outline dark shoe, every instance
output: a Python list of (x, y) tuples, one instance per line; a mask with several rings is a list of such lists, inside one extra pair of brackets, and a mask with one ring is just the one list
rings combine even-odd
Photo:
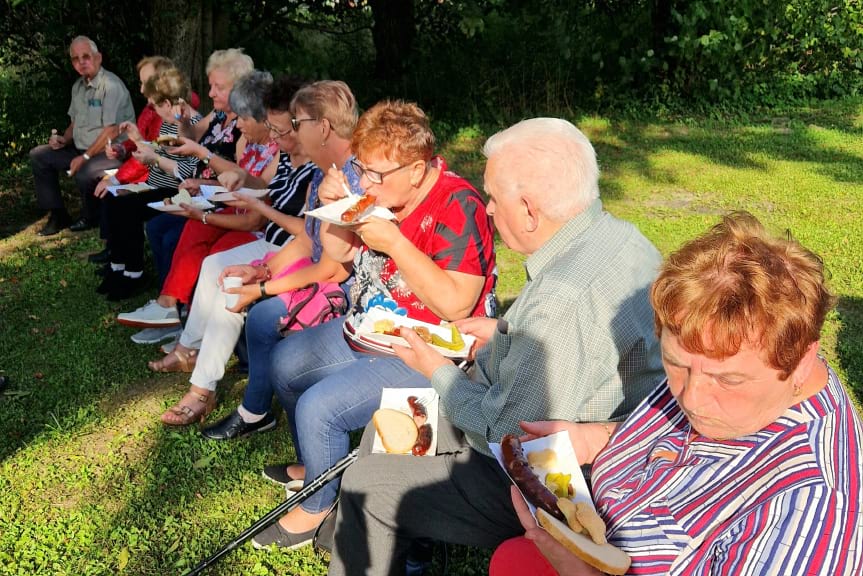
[(292, 462), (290, 463), (284, 463), (266, 466), (262, 473), (263, 477), (279, 485), (287, 487), (293, 483), (298, 482), (302, 482), (302, 480), (291, 477), (287, 472), (287, 468), (298, 463)]
[(252, 539), (252, 544), (254, 548), (261, 549), (271, 545), (275, 545), (280, 548), (292, 550), (311, 544), (317, 529), (312, 529), (302, 533), (290, 533), (283, 529), (278, 522), (276, 522), (261, 532)]
[(70, 230), (74, 232), (79, 232), (87, 230), (96, 226), (90, 219), (85, 217), (81, 217), (70, 226), (69, 225)]
[(102, 276), (103, 277), (107, 275), (113, 271), (109, 263), (107, 263), (101, 266), (96, 269), (94, 273), (98, 276)]
[(88, 262), (96, 264), (104, 264), (109, 262), (110, 252), (108, 248), (106, 248), (101, 251), (96, 253), (90, 254), (88, 257)]
[(36, 233), (40, 236), (50, 236), (55, 235), (69, 226), (70, 217), (64, 212), (60, 213), (52, 212), (47, 223), (41, 230)]
[(123, 271), (115, 271), (110, 268), (109, 264), (106, 271), (103, 274), (103, 279), (96, 289), (96, 292), (100, 294), (109, 294), (114, 286), (118, 284), (123, 276)]
[(236, 409), (232, 413), (215, 424), (202, 430), (201, 434), (205, 437), (212, 440), (229, 440), (247, 436), (258, 432), (262, 432), (273, 429), (276, 425), (276, 420), (274, 416), (269, 414), (259, 421), (254, 423), (246, 423)]
[(331, 554), (334, 547), (334, 534), (336, 525), (338, 500), (330, 509), (324, 519), (319, 526), (312, 542), (317, 549)]
[(106, 298), (110, 301), (117, 301), (127, 299), (142, 291), (146, 284), (146, 279), (143, 275), (137, 278), (133, 278), (122, 273), (111, 285)]

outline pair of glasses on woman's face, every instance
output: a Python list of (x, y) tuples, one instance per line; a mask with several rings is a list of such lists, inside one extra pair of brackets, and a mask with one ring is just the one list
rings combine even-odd
[(357, 160), (353, 159), (350, 162), (352, 168), (356, 175), (361, 178), (365, 175), (369, 181), (375, 184), (383, 184), (383, 180), (385, 176), (392, 174), (402, 169), (411, 165), (412, 164), (405, 164), (383, 172), (381, 172), (369, 169), (363, 166), (362, 166)]
[(264, 124), (269, 130), (273, 134), (280, 138), (285, 136), (294, 130), (293, 127), (289, 128), (286, 130), (280, 130), (271, 124), (268, 120), (264, 120)]

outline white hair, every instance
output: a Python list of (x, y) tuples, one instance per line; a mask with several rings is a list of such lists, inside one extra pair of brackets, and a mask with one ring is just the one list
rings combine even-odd
[(209, 58), (206, 67), (206, 72), (208, 75), (214, 70), (219, 70), (225, 73), (230, 79), (232, 83), (234, 83), (254, 70), (254, 64), (252, 58), (243, 52), (243, 48), (230, 48), (228, 49), (214, 51)]
[(94, 41), (88, 37), (83, 35), (76, 36), (71, 42), (69, 46), (70, 56), (71, 58), (71, 52), (72, 46), (78, 43), (83, 42), (87, 42), (93, 54), (99, 53), (98, 47)]
[(490, 137), (482, 148), (486, 159), (502, 153), (512, 154), (509, 178), (512, 188), (531, 198), (546, 216), (557, 221), (565, 221), (578, 214), (599, 196), (599, 170), (594, 149), (587, 137), (570, 122), (557, 118), (535, 118), (522, 121)]

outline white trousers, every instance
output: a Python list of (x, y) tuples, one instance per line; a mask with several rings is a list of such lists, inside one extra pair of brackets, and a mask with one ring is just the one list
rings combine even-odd
[(224, 375), (226, 365), (232, 354), (242, 329), (245, 314), (228, 311), (225, 307), (225, 297), (218, 283), (218, 278), (224, 268), (230, 265), (247, 264), (256, 259), (263, 258), (267, 252), (278, 251), (280, 247), (261, 239), (228, 250), (209, 255), (204, 259), (195, 290), (186, 324), (178, 342), (185, 347), (199, 350), (195, 367), (190, 378), (190, 383), (201, 388), (214, 391), (218, 382)]

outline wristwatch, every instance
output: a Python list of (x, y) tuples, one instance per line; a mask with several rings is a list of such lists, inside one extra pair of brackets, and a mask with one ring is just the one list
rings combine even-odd
[(213, 155), (211, 151), (208, 151), (207, 156), (201, 160), (202, 164), (206, 167), (209, 166), (210, 160), (211, 159)]
[(82, 155), (85, 160), (85, 161), (89, 161), (91, 158), (86, 151)]

